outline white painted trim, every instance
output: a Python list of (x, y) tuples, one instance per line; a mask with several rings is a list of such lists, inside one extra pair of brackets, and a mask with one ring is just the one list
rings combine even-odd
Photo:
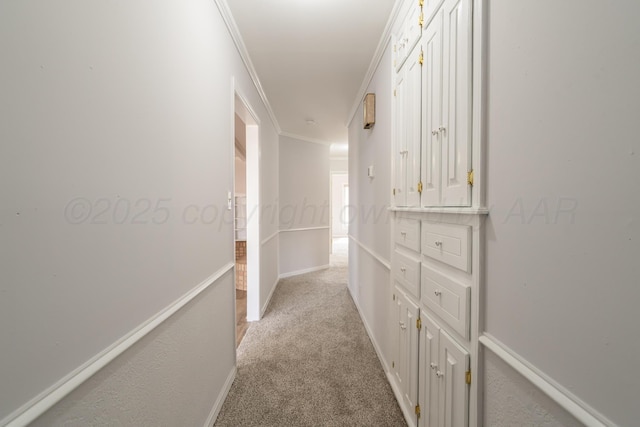
[(283, 229), (279, 230), (281, 233), (286, 232), (298, 232), (305, 231), (322, 230), (326, 230), (330, 229), (330, 226), (320, 226), (322, 227), (317, 227), (297, 228)]
[(501, 359), (543, 392), (560, 406), (581, 422), (590, 427), (596, 427), (615, 426), (612, 422), (562, 386), (547, 376), (543, 373), (489, 334), (486, 333), (479, 337), (479, 342), (486, 348), (490, 350)]
[(324, 265), (313, 267), (307, 269), (299, 270), (282, 274), (279, 275), (280, 280), (281, 279), (295, 276), (312, 272), (328, 269), (331, 265), (327, 264), (325, 265)]
[(225, 23), (238, 52), (257, 91), (277, 132), (280, 133), (281, 129), (264, 91), (255, 69), (253, 65), (239, 30), (230, 10), (226, 0), (214, 0)]
[(280, 231), (278, 230), (268, 237), (261, 242), (261, 246), (263, 246), (279, 234)]
[[(260, 318), (262, 318), (268, 307), (277, 287), (279, 283), (279, 277), (277, 277), (271, 289), (270, 293), (261, 309), (260, 314)], [(259, 320), (261, 319), (247, 319), (247, 321), (252, 321)]]
[(485, 133), (486, 117), (487, 53), (487, 45), (488, 41), (487, 30), (488, 26), (487, 7), (487, 0), (473, 0), (472, 9), (472, 108), (471, 116), (472, 160), (472, 168), (474, 172), (474, 184), (472, 188), (472, 206), (486, 206), (486, 189), (484, 184), (486, 159), (486, 137)]
[(226, 380), (223, 388), (219, 394), (209, 415), (205, 424), (205, 427), (212, 427), (217, 419), (219, 413), (235, 379), (237, 371), (236, 367), (234, 365)]
[(350, 127), (351, 123), (353, 120), (360, 105), (363, 100), (368, 87), (381, 61), (388, 43), (391, 38), (391, 32), (400, 11), (403, 0), (396, 0), (393, 7), (388, 20), (381, 36), (379, 40), (378, 45), (370, 63), (369, 67), (354, 101), (354, 102), (346, 121), (346, 127)]
[(427, 213), (447, 214), (458, 215), (488, 215), (490, 212), (490, 210), (486, 208), (460, 207), (443, 207), (427, 208), (395, 207), (389, 207), (388, 210), (394, 212), (404, 212)]
[(202, 282), (193, 289), (144, 322), (112, 345), (69, 374), (1, 421), (0, 425), (11, 427), (25, 426), (32, 422), (95, 374), (139, 341), (209, 287), (234, 268), (235, 264), (230, 262)]
[(325, 141), (298, 135), (283, 131), (279, 133), (280, 136), (289, 138), (296, 139), (306, 142), (318, 144), (325, 146), (329, 146), (334, 143), (339, 144), (343, 144), (347, 142), (333, 141)]
[(365, 251), (371, 255), (373, 257), (381, 264), (390, 271), (391, 271), (391, 267), (390, 262), (384, 259), (380, 256), (378, 255), (372, 250), (357, 240), (354, 236), (350, 235), (348, 237), (357, 244)]

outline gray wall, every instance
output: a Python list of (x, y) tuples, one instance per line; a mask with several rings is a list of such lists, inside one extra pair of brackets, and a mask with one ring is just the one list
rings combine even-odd
[[(389, 285), (390, 241), (390, 222), (388, 210), (391, 187), (391, 140), (392, 134), (391, 111), (392, 79), (391, 72), (391, 53), (388, 45), (381, 62), (365, 92), (376, 94), (376, 125), (371, 129), (364, 129), (361, 119), (363, 115), (361, 102), (349, 127), (349, 193), (350, 197), (349, 288), (358, 305), (364, 321), (385, 364), (389, 359), (388, 336), (390, 301)], [(375, 178), (371, 179), (367, 176), (367, 167), (374, 165)]]
[[(307, 270), (328, 266), (330, 245), (330, 181), (329, 146), (318, 144), (287, 137), (280, 137), (279, 160), (281, 166), (279, 176), (280, 196), (279, 205), (280, 243), (280, 275), (286, 275)], [(302, 230), (310, 228), (314, 230)]]
[[(640, 191), (640, 140), (638, 136), (638, 113), (640, 109), (640, 35), (636, 18), (640, 15), (640, 2), (620, 2), (530, 0), (517, 2), (489, 1), (488, 84), (488, 157), (487, 196), (491, 212), (487, 220), (486, 331), (504, 343), (510, 350), (618, 425), (636, 425), (639, 375), (634, 367), (640, 358), (637, 312), (640, 270)], [(489, 415), (501, 399), (512, 399), (506, 392), (487, 401)], [(534, 417), (535, 405), (523, 406), (522, 421)]]
[[(277, 198), (277, 134), (246, 71), (214, 2), (197, 0), (150, 3), (135, 1), (51, 1), (0, 2), (0, 121), (0, 199), (0, 340), (3, 352), (0, 367), (0, 421), (43, 392), (54, 391), (72, 373), (82, 372), (87, 363), (114, 346), (233, 261), (233, 226), (226, 214), (227, 193), (232, 187), (233, 141), (232, 77), (261, 120), (261, 142), (265, 151), (261, 197), (272, 204)], [(227, 274), (100, 372), (52, 410), (42, 423), (58, 425), (82, 418), (86, 424), (106, 422), (111, 415), (99, 407), (139, 411), (138, 417), (174, 417), (195, 426), (204, 424), (234, 368), (234, 327), (233, 282)], [(275, 283), (278, 271), (265, 271), (264, 282)], [(262, 233), (277, 231), (277, 225), (264, 225)], [(261, 260), (278, 259), (270, 253)], [(184, 400), (180, 392), (195, 399)]]

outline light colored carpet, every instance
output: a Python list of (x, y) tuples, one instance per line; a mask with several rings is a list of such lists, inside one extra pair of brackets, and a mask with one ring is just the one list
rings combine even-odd
[(262, 426), (407, 426), (346, 286), (347, 269), (343, 266), (281, 280), (264, 317), (260, 322), (254, 322), (238, 348), (238, 369), (235, 381), (216, 421), (216, 426)]

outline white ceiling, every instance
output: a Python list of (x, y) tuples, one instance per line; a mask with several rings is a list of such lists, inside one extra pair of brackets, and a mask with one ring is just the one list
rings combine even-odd
[(226, 0), (238, 28), (263, 89), (283, 134), (326, 143), (347, 142), (347, 124), (353, 106), (392, 11), (395, 0)]

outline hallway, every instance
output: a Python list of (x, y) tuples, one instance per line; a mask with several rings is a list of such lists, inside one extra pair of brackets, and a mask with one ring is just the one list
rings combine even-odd
[(378, 358), (347, 289), (347, 239), (335, 239), (331, 268), (281, 280), (263, 319), (251, 325), (237, 351), (237, 376), (215, 424), (219, 426), (401, 426), (406, 424)]

